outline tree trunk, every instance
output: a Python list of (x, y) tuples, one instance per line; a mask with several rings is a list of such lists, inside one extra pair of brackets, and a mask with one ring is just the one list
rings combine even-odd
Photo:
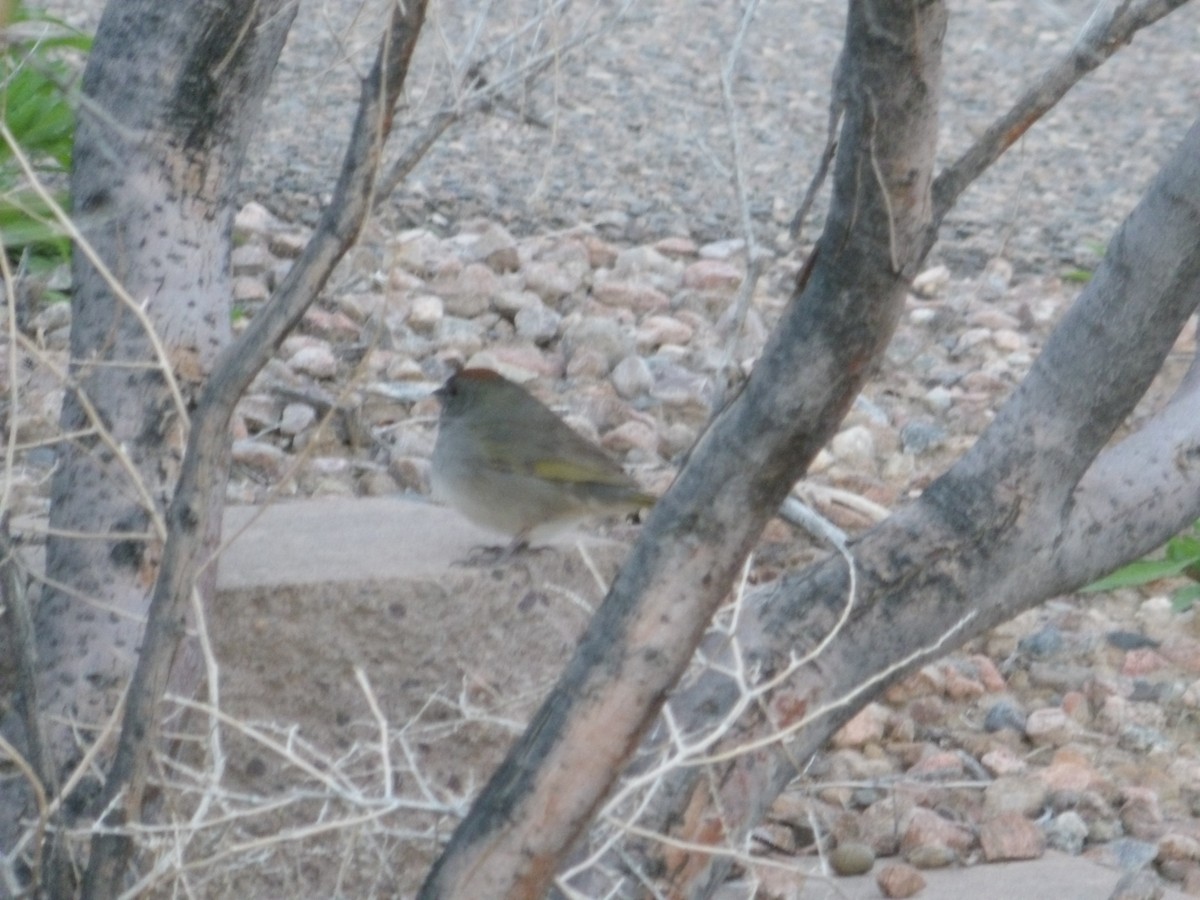
[[(741, 699), (782, 674), (791, 661), (836, 631), (821, 655), (794, 672), (780, 688), (764, 692), (715, 746), (681, 763), (660, 790), (653, 810), (638, 826), (692, 844), (737, 848), (797, 770), (854, 712), (903, 674), (1049, 598), (1079, 587), (1154, 549), (1200, 516), (1200, 356), (1170, 403), (1134, 434), (1104, 452), (1100, 451), (1146, 391), (1200, 295), (1200, 128), (1197, 122), (1116, 236), (1103, 265), (1049, 340), (1028, 377), (967, 455), (914, 502), (854, 542), (856, 588), (851, 598), (845, 560), (838, 556), (774, 583), (750, 598), (735, 636), (745, 667), (758, 673), (752, 685), (711, 670), (670, 703), (677, 727), (691, 735), (710, 727)], [(620, 896), (640, 896), (650, 876), (665, 897), (708, 897), (728, 872), (728, 858), (661, 843), (630, 840), (612, 863), (626, 871), (630, 860), (642, 876), (625, 880)], [(731, 667), (727, 649), (708, 655)]]
[(891, 336), (903, 305), (906, 286), (928, 248), (932, 213), (931, 186), (946, 13), (943, 4), (861, 0), (851, 3), (846, 54), (861, 60), (861, 66), (843, 73), (846, 110), (834, 180), (832, 209), (810, 265), (808, 281), (790, 305), (745, 388), (704, 435), (670, 492), (655, 507), (631, 556), (585, 634), (566, 671), (524, 735), (476, 801), (423, 888), (422, 897), (540, 897), (645, 733), (769, 517), (835, 428)]
[[(61, 772), (71, 771), (114, 710), (135, 662), (164, 536), (163, 511), (174, 487), (194, 393), (230, 337), (231, 231), (240, 164), (296, 6), (283, 0), (241, 4), (218, 2), (182, 4), (143, 0), (111, 0), (103, 14), (84, 76), (71, 186), (76, 219), (96, 258), (77, 248), (74, 256), (70, 378), (61, 420), (65, 435), (53, 488), (47, 561), (49, 584), (35, 613), (40, 673), (38, 688), (48, 744)], [(25, 799), (6, 789), (0, 798), (0, 848), (10, 848)], [(84, 778), (70, 806), (79, 812), (99, 785)], [(207, 543), (215, 547), (221, 517), (208, 520)], [(221, 509), (224, 481), (212, 486), (214, 508)], [(19, 725), (9, 716), (3, 731), (19, 738)], [(201, 589), (211, 590), (216, 572), (210, 566)]]

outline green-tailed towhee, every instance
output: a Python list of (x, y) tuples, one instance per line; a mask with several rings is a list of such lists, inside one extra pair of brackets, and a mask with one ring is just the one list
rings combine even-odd
[(443, 500), (477, 524), (513, 537), (508, 553), (528, 543), (533, 532), (543, 533), (590, 516), (633, 512), (654, 503), (655, 498), (644, 492), (603, 450), (579, 434), (522, 387), (485, 368), (469, 368), (457, 373), (435, 392), (442, 404), (438, 434), (432, 458), (431, 479), (434, 497)]

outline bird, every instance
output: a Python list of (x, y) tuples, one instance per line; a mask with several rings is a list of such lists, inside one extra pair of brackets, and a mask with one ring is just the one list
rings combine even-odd
[(505, 559), (527, 546), (535, 532), (540, 538), (581, 520), (604, 515), (633, 513), (653, 505), (656, 498), (643, 490), (604, 450), (575, 431), (523, 387), (487, 368), (463, 368), (433, 392), (441, 404), (438, 432), (431, 463), (431, 485), (434, 498), (448, 504), (476, 524), (511, 537), (511, 542), (499, 558)]

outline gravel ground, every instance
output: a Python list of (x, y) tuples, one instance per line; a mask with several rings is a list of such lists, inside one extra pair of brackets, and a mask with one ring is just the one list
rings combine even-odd
[[(717, 75), (736, 33), (739, 7), (722, 1), (637, 6), (628, 25), (563, 63), (527, 96), (526, 119), (500, 110), (451, 131), (389, 202), (323, 298), (240, 406), (231, 499), (259, 501), (268, 493), (385, 493), (423, 487), (436, 407), (426, 393), (451, 367), (473, 359), (527, 381), (657, 488), (705, 421), (705, 383), (729, 337), (721, 316), (744, 267), (730, 176), (729, 132)], [(841, 843), (921, 862), (990, 860), (1051, 847), (1158, 861), (1161, 873), (1200, 893), (1200, 766), (1193, 743), (1200, 693), (1200, 623), (1174, 615), (1165, 597), (1126, 593), (1116, 598), (1049, 603), (894, 687), (837, 738), (801, 790), (783, 798), (763, 843), (785, 848), (804, 822), (817, 821)], [(1146, 33), (1075, 91), (963, 197), (909, 303), (884, 368), (812, 470), (813, 501), (853, 531), (871, 518), (829, 500), (842, 490), (890, 508), (921, 489), (970, 444), (1028, 367), (1075, 289), (1058, 278), (1067, 269), (1093, 267), (1105, 242), (1195, 114), (1200, 96), (1200, 12), (1193, 4)], [(258, 200), (242, 212), (235, 268), (248, 312), (285, 267), (331, 186), (380, 4), (331, 0), (301, 6), (246, 174), (246, 200)], [(759, 242), (776, 251), (736, 355), (748, 364), (777, 315), (802, 254), (785, 242), (786, 226), (824, 140), (829, 77), (839, 45), (843, 3), (764, 1), (748, 34), (735, 88), (752, 214)], [(1092, 8), (1085, 2), (999, 3), (952, 4), (942, 127), (944, 161), (952, 159), (1071, 41)], [(795, 536), (775, 522), (759, 548), (759, 578), (796, 563)], [(428, 110), (422, 88), (439, 69), (441, 48), (433, 41), (421, 51), (411, 106)], [(987, 828), (1035, 821), (1021, 846), (988, 844)], [(462, 40), (461, 18), (447, 8), (433, 22), (444, 47)], [(36, 513), (45, 481), (33, 470), (13, 495)], [(322, 435), (314, 424), (341, 392), (352, 412)], [(1177, 376), (1195, 351), (1194, 321), (1167, 366)], [(62, 352), (65, 322), (46, 326), (47, 344)], [(62, 13), (86, 25), (96, 3)], [(297, 474), (288, 470), (302, 449), (310, 454)], [(896, 847), (899, 816), (911, 826)]]
[[(676, 234), (707, 242), (740, 234), (729, 173), (731, 162), (728, 121), (720, 100), (719, 69), (736, 35), (742, 5), (720, 1), (634, 5), (626, 24), (563, 63), (531, 91), (528, 108), (549, 127), (522, 124), (509, 115), (493, 114), (457, 128), (427, 156), (384, 214), (386, 224), (456, 230), (454, 225), (480, 215), (505, 224), (520, 237), (586, 222), (607, 224), (607, 236), (633, 243)], [(1005, 255), (1019, 275), (1090, 264), (1194, 115), (1200, 94), (1200, 7), (1192, 3), (1150, 29), (1079, 86), (967, 193), (947, 222), (936, 254), (958, 275), (976, 275), (993, 256)], [(801, 3), (762, 0), (746, 37), (735, 87), (751, 210), (761, 242), (778, 245), (824, 141), (830, 77), (841, 41), (845, 3), (828, 0)], [(246, 178), (246, 191), (286, 219), (312, 221), (320, 199), (330, 188), (357, 94), (356, 71), (365, 71), (382, 0), (303, 2), (270, 95)], [(1095, 5), (1088, 0), (952, 2), (944, 83), (942, 159), (951, 160), (1077, 35)], [(475, 7), (459, 0), (442, 4), (432, 17), (449, 47), (460, 46), (463, 14)], [(412, 90), (415, 108), (442, 51), (432, 39), (423, 46)], [(102, 3), (53, 1), (72, 21), (93, 22)], [(515, 21), (523, 0), (492, 4), (498, 21)]]
[[(633, 243), (680, 233), (704, 242), (740, 234), (729, 171), (732, 163), (727, 115), (722, 107), (718, 64), (731, 52), (741, 7), (727, 2), (644, 4), (633, 9), (629, 23), (569, 61), (531, 93), (531, 107), (552, 127), (538, 128), (495, 115), (463, 126), (430, 153), (392, 204), (396, 224), (457, 223), (478, 215), (504, 222), (520, 236), (597, 220), (609, 224), (610, 236)], [(1005, 255), (1019, 274), (1089, 264), (1193, 117), (1200, 94), (1200, 9), (1192, 5), (1151, 29), (1085, 82), (966, 194), (946, 225), (938, 252), (956, 274), (975, 275), (992, 256)], [(764, 0), (747, 34), (735, 87), (750, 205), (760, 241), (778, 244), (825, 139), (829, 85), (845, 22), (843, 2), (783, 3)], [(312, 210), (312, 198), (328, 189), (355, 89), (347, 66), (329, 68), (333, 33), (360, 5), (354, 0), (324, 4), (328, 20), (302, 10), (269, 103), (267, 122), (247, 180), (254, 195), (285, 217)], [(952, 3), (944, 84), (942, 159), (951, 161), (1052, 60), (1069, 46), (1094, 5), (1086, 0), (1031, 2)]]

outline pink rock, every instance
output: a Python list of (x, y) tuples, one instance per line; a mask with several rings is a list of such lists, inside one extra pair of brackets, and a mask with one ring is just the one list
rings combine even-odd
[(975, 838), (969, 829), (951, 822), (932, 810), (917, 806), (908, 814), (901, 843), (901, 851), (906, 853), (910, 850), (921, 846), (939, 845), (947, 847), (959, 854), (963, 854), (975, 844)]
[(942, 667), (944, 678), (944, 689), (948, 698), (955, 700), (969, 700), (976, 699), (985, 693), (984, 685), (979, 681), (964, 674), (955, 666), (951, 664), (947, 664)]
[(666, 256), (673, 257), (685, 257), (697, 255), (698, 246), (691, 238), (679, 236), (672, 236), (660, 240), (653, 245), (656, 250)]
[(670, 316), (654, 315), (646, 318), (638, 329), (636, 337), (639, 348), (646, 349), (656, 349), (664, 344), (672, 344), (683, 345), (691, 341), (695, 330), (688, 324)]
[(605, 434), (601, 442), (604, 447), (613, 453), (622, 454), (633, 449), (639, 449), (650, 454), (657, 454), (658, 436), (656, 430), (647, 424), (637, 421), (630, 421), (618, 426)]
[(999, 814), (982, 825), (980, 831), (980, 842), (985, 859), (989, 862), (1036, 859), (1041, 857), (1045, 849), (1045, 837), (1042, 831), (1032, 822), (1019, 813), (1011, 811)]
[(1063, 697), (1061, 704), (1062, 708), (1066, 714), (1079, 723), (1086, 724), (1090, 719), (1090, 710), (1088, 702), (1084, 694), (1079, 691), (1068, 691)]
[(617, 247), (595, 235), (585, 235), (582, 239), (584, 247), (586, 248), (590, 267), (594, 269), (612, 267), (618, 255)]
[(906, 898), (914, 896), (926, 886), (926, 881), (917, 869), (905, 863), (893, 863), (882, 867), (876, 878), (877, 885), (884, 896), (890, 898)]
[(1098, 774), (1091, 766), (1078, 762), (1065, 761), (1055, 762), (1037, 773), (1051, 792), (1067, 792), (1078, 793), (1089, 789), (1100, 779)]
[(1068, 742), (1080, 732), (1080, 726), (1076, 721), (1070, 718), (1064, 710), (1058, 707), (1052, 707), (1035, 710), (1028, 716), (1026, 724), (1026, 735), (1035, 746), (1060, 746)]
[(970, 657), (970, 661), (976, 666), (980, 681), (989, 693), (1000, 693), (1007, 690), (1007, 683), (991, 658), (982, 654), (977, 654)]
[(937, 667), (930, 665), (923, 668), (888, 688), (884, 694), (888, 702), (897, 704), (907, 702), (918, 697), (942, 693), (944, 686), (944, 676)]
[(1023, 773), (1028, 769), (1028, 764), (1009, 748), (1001, 746), (987, 752), (981, 757), (981, 763), (988, 771), (997, 777)]
[(830, 741), (835, 748), (860, 748), (869, 743), (879, 743), (883, 738), (890, 713), (886, 708), (877, 703), (870, 703), (837, 731)]
[(1121, 670), (1122, 674), (1133, 677), (1141, 676), (1155, 672), (1167, 667), (1169, 664), (1167, 660), (1155, 650), (1151, 648), (1140, 648), (1127, 652)]
[(1123, 789), (1125, 800), (1119, 811), (1120, 820), (1127, 833), (1136, 838), (1144, 840), (1157, 840), (1163, 833), (1165, 827), (1162, 812), (1156, 791), (1150, 788), (1128, 786)]
[(907, 775), (928, 779), (950, 779), (962, 777), (965, 771), (962, 759), (957, 753), (950, 751), (940, 751), (924, 757), (908, 769)]
[(660, 312), (669, 308), (670, 299), (667, 295), (648, 284), (638, 281), (628, 281), (610, 278), (593, 286), (592, 293), (595, 298), (606, 305), (642, 312)]
[(535, 346), (527, 344), (512, 344), (508, 345), (489, 347), (473, 355), (467, 363), (468, 367), (493, 369), (511, 380), (523, 383), (538, 377), (558, 377), (562, 372), (562, 359), (547, 354)]
[(723, 290), (736, 289), (740, 284), (744, 275), (740, 268), (724, 260), (714, 259), (701, 259), (689, 265), (684, 271), (683, 282), (685, 287), (700, 290)]
[(360, 332), (359, 326), (347, 315), (339, 311), (328, 311), (315, 307), (311, 307), (304, 313), (303, 321), (308, 330), (328, 338), (356, 338)]
[(925, 726), (938, 724), (943, 722), (947, 715), (945, 702), (939, 697), (935, 696), (915, 698), (908, 706), (907, 710), (914, 722)]
[(1159, 653), (1174, 665), (1190, 673), (1200, 673), (1200, 641), (1188, 637), (1180, 636), (1166, 641), (1159, 649)]

